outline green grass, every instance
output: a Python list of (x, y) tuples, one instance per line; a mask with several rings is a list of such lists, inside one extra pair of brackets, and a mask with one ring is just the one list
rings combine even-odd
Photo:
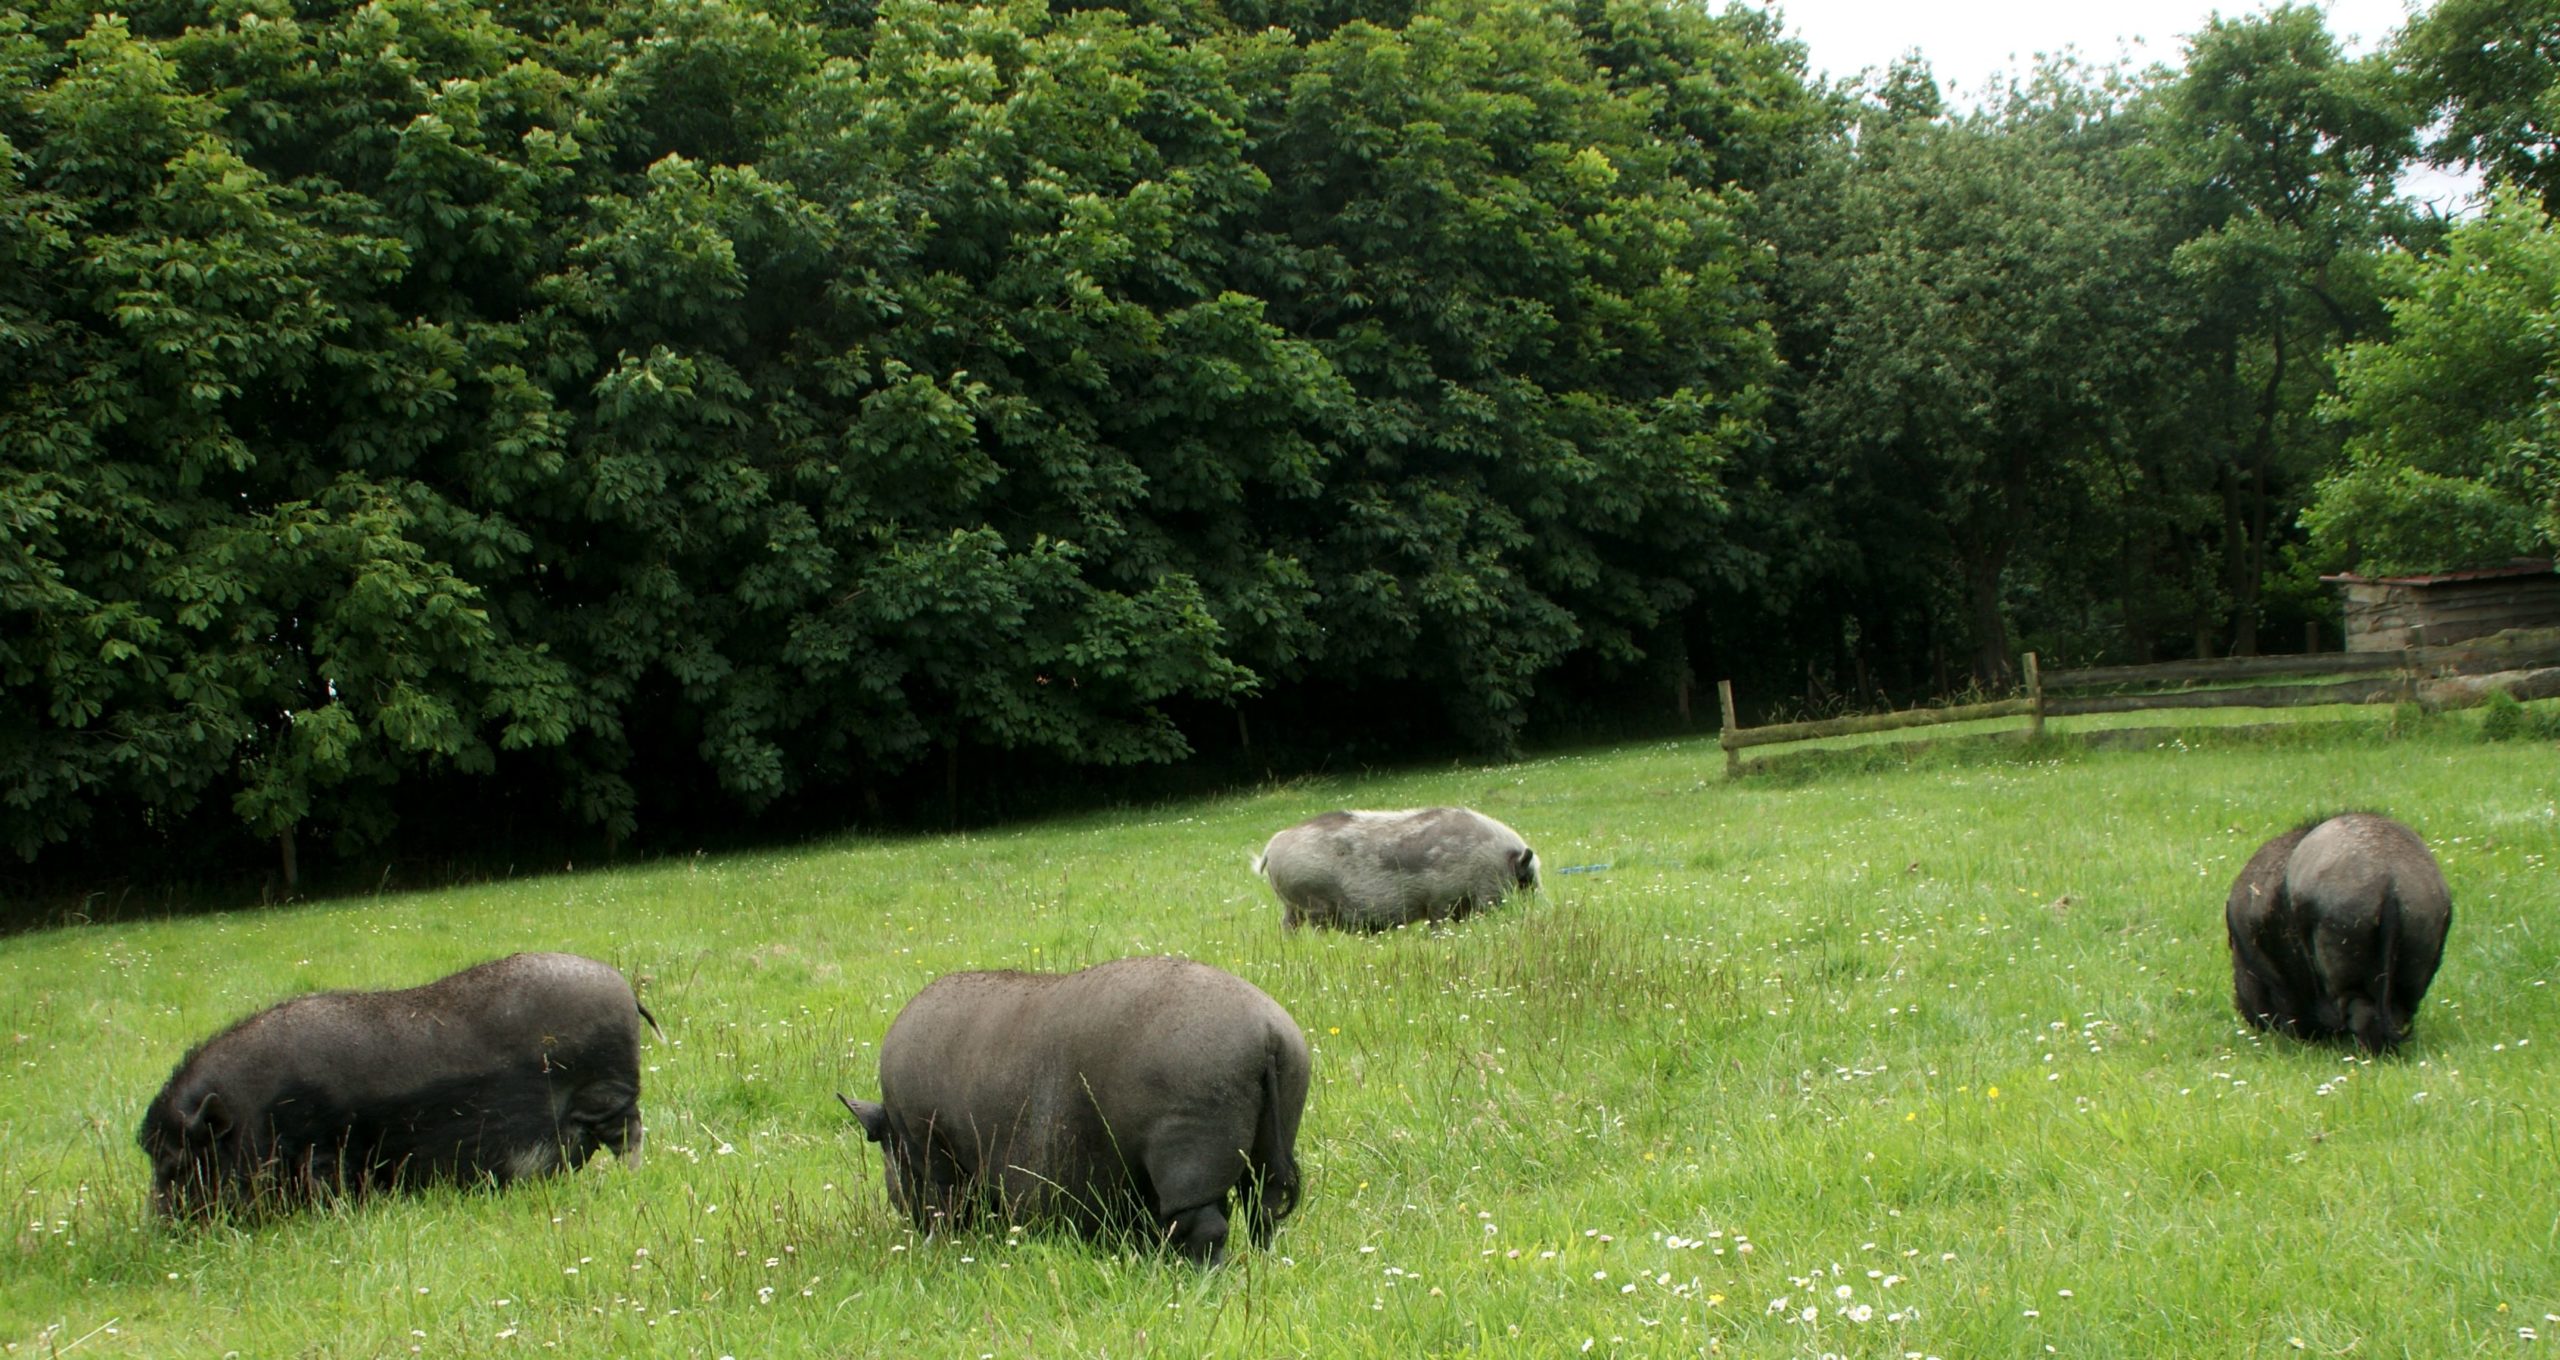
[[(1305, 783), (1248, 795), (953, 838), (877, 839), (207, 918), (68, 929), (0, 941), (0, 1343), (9, 1355), (1402, 1356), (1433, 1354), (1984, 1356), (2502, 1355), (2560, 1332), (2560, 754), (2549, 741), (2479, 742), (2461, 719), (2416, 724), (2395, 740), (2360, 725), (2275, 741), (2192, 733), (2144, 750), (1947, 746), (1728, 784), (1713, 737), (1507, 765)], [(1292, 1011), (1316, 1047), (1303, 1205), (1272, 1247), (1209, 1273), (1034, 1233), (918, 1240), (884, 1200), (879, 1163), (832, 1097), (875, 1092), (876, 1042), (902, 1001), (942, 971), (989, 966), (1060, 968), (1158, 950), (1185, 953), (1250, 977)], [(650, 1158), (516, 1190), (374, 1201), (252, 1228), (171, 1231), (151, 1221), (133, 1126), (184, 1047), (241, 1014), (306, 988), (400, 986), (519, 948), (566, 948), (614, 961), (639, 979), (668, 1036), (645, 1047)], [(2310, 814), (2356, 806), (2399, 813), (2434, 844), (2455, 893), (2454, 937), (2405, 1055), (2384, 1061), (2250, 1035), (2233, 1017), (2219, 906), (2233, 872), (2263, 838)], [(1551, 872), (1544, 896), (1441, 933), (1286, 938), (1247, 858), (1273, 829), (1325, 807), (1474, 804), (1524, 831)]]

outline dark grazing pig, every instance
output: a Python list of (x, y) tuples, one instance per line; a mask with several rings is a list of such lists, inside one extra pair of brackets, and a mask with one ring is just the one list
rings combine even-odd
[(1304, 922), (1377, 932), (1418, 921), (1457, 919), (1499, 903), (1512, 889), (1536, 889), (1539, 879), (1536, 853), (1507, 825), (1466, 808), (1437, 807), (1399, 811), (1332, 811), (1276, 833), (1253, 865), (1284, 904), (1283, 926), (1293, 930)]
[(2253, 1026), (2311, 1038), (2350, 1035), (2369, 1051), (2387, 1052), (2406, 1039), (2414, 1013), (2441, 961), (2451, 913), (2448, 888), (2431, 853), (2409, 828), (2385, 816), (2352, 812), (2286, 832), (2263, 845), (2237, 876), (2225, 906), (2237, 1009)]
[(145, 1114), (137, 1138), (153, 1164), (156, 1202), (173, 1218), (213, 1211), (290, 1207), (327, 1194), (485, 1179), (498, 1183), (575, 1168), (601, 1148), (635, 1158), (642, 1138), (639, 1092), (639, 1024), (647, 1015), (624, 976), (607, 964), (565, 953), (511, 955), (409, 990), (323, 993), (294, 998), (244, 1019), (189, 1052)]
[(1299, 1197), (1293, 1146), (1310, 1080), (1309, 1050), (1288, 1012), (1252, 984), (1215, 968), (1175, 957), (1112, 961), (1068, 975), (973, 971), (939, 978), (906, 1004), (881, 1043), (879, 1104), (839, 1097), (883, 1151), (889, 1196), (923, 1230), (964, 1226), (982, 1209), (1012, 1222), (1061, 1222), (1089, 1235), (1127, 1234), (1167, 1243), (1196, 1263), (1216, 1264), (1229, 1236), (1230, 1193), (1239, 1192), (1252, 1241), (1263, 1246)]

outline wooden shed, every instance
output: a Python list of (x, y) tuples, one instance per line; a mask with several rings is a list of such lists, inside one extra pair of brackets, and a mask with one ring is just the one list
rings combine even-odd
[(2410, 645), (2435, 646), (2458, 642), (2512, 628), (2560, 627), (2560, 575), (2551, 559), (2518, 559), (2503, 566), (2420, 575), (2377, 577), (2342, 574), (2320, 578), (2341, 587), (2347, 651), (2391, 651)]

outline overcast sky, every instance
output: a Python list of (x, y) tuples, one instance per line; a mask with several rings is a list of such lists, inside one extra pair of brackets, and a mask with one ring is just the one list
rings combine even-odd
[[(2137, 65), (2183, 65), (2186, 40), (2217, 13), (2236, 18), (2272, 7), (2265, 3), (2213, 3), (2203, 0), (1774, 0), (1788, 33), (1805, 41), (1813, 71), (1846, 81), (1865, 68), (1882, 68), (1915, 47), (1924, 55), (1951, 105), (1975, 105), (1995, 76), (2024, 75), (2039, 54), (2072, 51), (2095, 66), (2130, 56)], [(2371, 51), (2407, 21), (2416, 0), (2334, 0), (2322, 5), (2330, 30), (2356, 55)], [(2468, 177), (2449, 177), (2421, 166), (2404, 179), (2404, 192), (2432, 202), (2459, 198), (2476, 186)]]
[[(1912, 48), (1922, 51), (1947, 94), (1970, 104), (1996, 73), (2025, 73), (2039, 53), (2073, 50), (2098, 65), (2129, 54), (2139, 63), (2181, 64), (2186, 37), (2201, 29), (2215, 12), (2234, 18), (2270, 7), (2261, 3), (2215, 4), (2205, 0), (1984, 0), (1782, 0), (1776, 5), (1789, 32), (1807, 42), (1814, 70), (1845, 80), (1867, 66), (1881, 68)], [(2336, 0), (2323, 6), (2331, 32), (2344, 38), (2351, 53), (2368, 52), (2406, 21), (2410, 9), (2399, 0)]]

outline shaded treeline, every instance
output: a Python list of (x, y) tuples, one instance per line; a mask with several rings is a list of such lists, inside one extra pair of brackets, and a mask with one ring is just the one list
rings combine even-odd
[(1195, 777), (1409, 758), (1661, 721), (1729, 674), (1776, 693), (1902, 695), (2001, 678), (2021, 642), (2084, 659), (2254, 648), (2322, 610), (2296, 520), (2343, 435), (2320, 416), (2343, 344), (2384, 334), (2383, 259), (2433, 238), (2389, 189), (2432, 97), (2404, 69), (2343, 60), (2309, 9), (2213, 27), (2182, 71), (2123, 85), (2050, 71), (1986, 113), (1950, 117), (1916, 65), (1858, 91), (1817, 88), (1769, 18), (1652, 0), (1064, 5), (629, 3), (166, 1), (110, 12), (47, 3), (0, 15), (0, 821), (15, 854), (68, 881), (462, 854), (536, 860), (774, 831), (997, 814), (1165, 782), (1133, 773), (1185, 761)]

